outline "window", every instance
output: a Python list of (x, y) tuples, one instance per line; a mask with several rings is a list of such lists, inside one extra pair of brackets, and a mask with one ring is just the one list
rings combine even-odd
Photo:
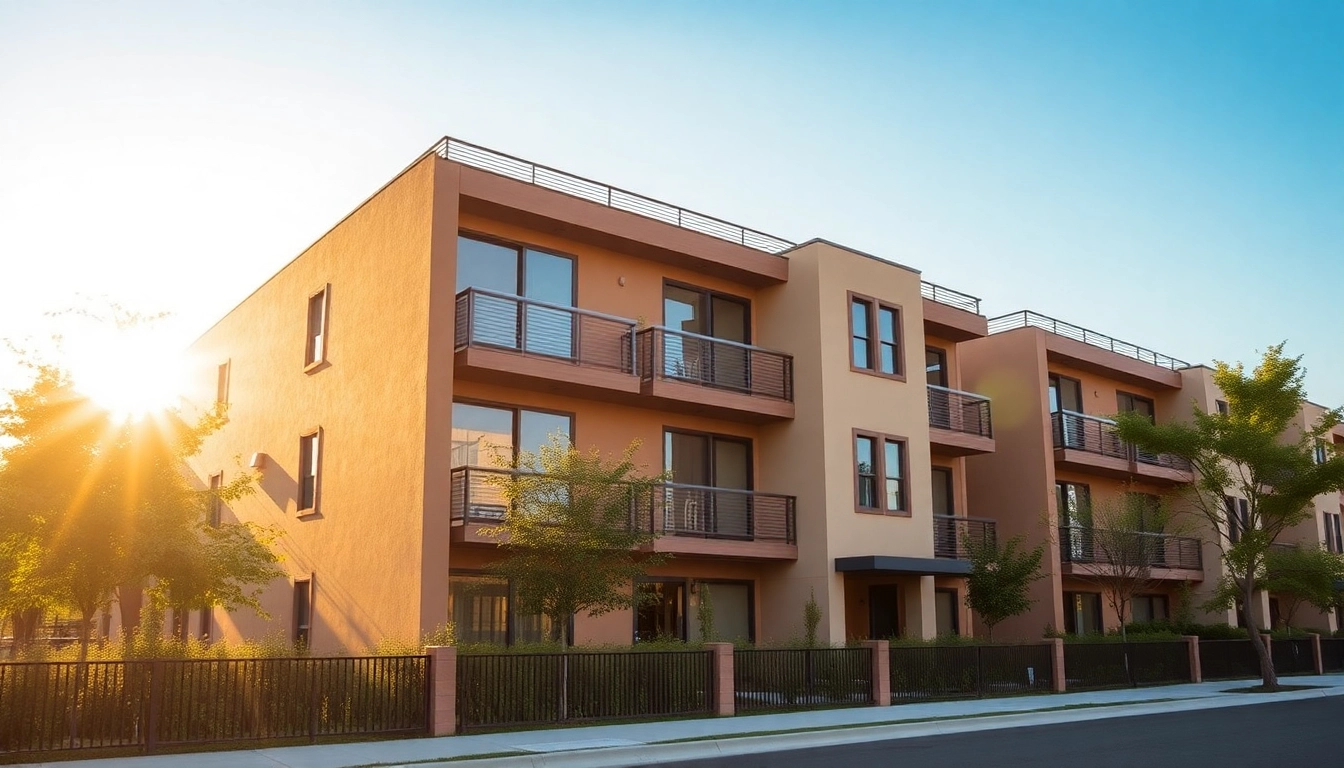
[(958, 594), (955, 589), (937, 588), (935, 592), (936, 626), (938, 636), (954, 636), (959, 634)]
[(298, 510), (301, 514), (307, 512), (316, 512), (319, 488), (319, 473), (321, 457), (321, 431), (317, 430), (301, 437), (300, 446)]
[[(908, 515), (910, 510), (906, 485), (906, 442), (903, 438), (855, 432), (856, 504), (858, 511), (866, 511)], [(879, 498), (879, 484), (882, 492)]]
[(1068, 562), (1089, 563), (1093, 557), (1093, 544), (1091, 532), (1092, 522), (1089, 485), (1063, 481), (1056, 483), (1058, 524), (1061, 529), (1061, 538), (1060, 542), (1061, 558)]
[(217, 375), (216, 403), (222, 405), (227, 404), (229, 395), (230, 362), (226, 361), (218, 366)]
[(490, 576), (460, 573), (451, 573), (449, 579), (448, 611), (455, 628), (459, 642), (504, 645), (520, 642), (540, 642), (551, 637), (551, 622), (541, 615), (520, 615), (515, 610), (516, 601), (514, 591), (506, 579)]
[(1338, 554), (1344, 554), (1344, 538), (1341, 537), (1341, 515), (1337, 513), (1325, 513), (1324, 517), (1326, 546), (1330, 552)]
[(1228, 402), (1221, 400), (1215, 400), (1215, 410), (1218, 415), (1226, 416), (1230, 414), (1230, 408)]
[(1130, 615), (1132, 622), (1144, 622), (1165, 621), (1169, 619), (1169, 601), (1166, 595), (1136, 595), (1132, 600)]
[[(669, 331), (663, 337), (663, 375), (726, 388), (749, 390), (752, 384), (750, 351), (741, 345), (750, 344), (750, 304), (746, 300), (697, 288), (665, 282), (663, 297), (663, 327)], [(704, 337), (726, 341), (734, 344), (721, 344), (708, 341)]]
[(1152, 423), (1155, 419), (1155, 405), (1152, 399), (1141, 396), (1123, 392), (1117, 392), (1117, 403), (1119, 412), (1133, 412), (1142, 414)]
[(689, 638), (698, 640), (702, 635), (697, 606), (708, 598), (713, 610), (713, 634), (708, 639), (712, 641), (734, 642), (754, 640), (754, 615), (753, 586), (752, 582), (725, 581), (691, 583), (690, 608), (687, 618)]
[(1233, 544), (1239, 542), (1242, 532), (1249, 528), (1249, 506), (1247, 500), (1228, 496), (1224, 498), (1227, 512), (1227, 533), (1229, 542)]
[(296, 580), (294, 584), (293, 610), (294, 616), (293, 639), (294, 645), (301, 649), (310, 647), (311, 641), (312, 597), (312, 582), (310, 578), (303, 580)]
[(217, 527), (221, 524), (223, 503), (220, 493), (222, 488), (222, 473), (217, 473), (209, 477), (209, 486), (210, 496), (208, 500), (208, 522), (211, 527)]
[(572, 436), (574, 418), (570, 415), (529, 409), (461, 402), (454, 402), (452, 411), (451, 450), (451, 467), (474, 466), (493, 467), (496, 457), (512, 464), (520, 453), (536, 454), (542, 446), (548, 444), (552, 435), (558, 435), (567, 440)]
[(671, 473), (673, 485), (664, 489), (664, 529), (668, 531), (689, 532), (719, 537), (750, 538), (755, 534), (750, 495), (742, 492), (753, 489), (752, 441), (739, 438), (666, 429), (664, 435), (664, 468)]
[(935, 386), (947, 387), (949, 381), (946, 350), (934, 347), (926, 347), (926, 383)]
[(327, 286), (309, 297), (307, 308), (307, 330), (305, 354), (305, 368), (310, 368), (326, 361), (327, 341), (327, 332), (329, 305), (328, 299), (329, 291)]
[(1328, 460), (1328, 450), (1326, 442), (1318, 439), (1314, 444), (1313, 457), (1316, 464), (1325, 464)]
[(636, 588), (640, 595), (639, 606), (635, 612), (634, 642), (643, 642), (665, 639), (686, 640), (686, 582), (679, 581), (644, 581), (637, 584)]
[(212, 627), (212, 611), (209, 609), (201, 609), (199, 617), (198, 635), (198, 639), (205, 641), (211, 639)]
[[(570, 359), (576, 357), (574, 315), (564, 308), (575, 307), (575, 259), (515, 244), (462, 235), (458, 239), (457, 292), (474, 288), (499, 294), (480, 293), (474, 299), (471, 342)], [(531, 301), (522, 303), (515, 296)]]
[(1055, 447), (1072, 448), (1085, 448), (1086, 442), (1085, 421), (1075, 414), (1083, 414), (1081, 384), (1079, 380), (1051, 373), (1048, 378), (1048, 391), (1050, 411), (1052, 415), (1053, 438)]
[(1103, 633), (1101, 593), (1079, 592), (1064, 592), (1064, 607), (1065, 629), (1067, 633), (1076, 635), (1097, 634)]
[(877, 300), (850, 293), (851, 365), (853, 369), (895, 378), (903, 378), (900, 350), (900, 308)]
[(933, 499), (933, 515), (938, 516), (951, 516), (955, 514), (953, 473), (951, 468), (935, 466), (931, 468)]

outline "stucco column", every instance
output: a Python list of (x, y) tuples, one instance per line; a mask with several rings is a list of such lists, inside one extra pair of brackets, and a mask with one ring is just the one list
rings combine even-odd
[(456, 731), (456, 648), (451, 646), (434, 646), (424, 649), (429, 658), (430, 716), (429, 731), (431, 736), (442, 736), (453, 735)]
[(1310, 634), (1314, 663), (1315, 673), (1322, 676), (1324, 673), (1321, 643), (1321, 638), (1319, 634), (1313, 633)]
[(935, 595), (935, 578), (931, 575), (923, 575), (907, 583), (903, 590), (905, 618), (905, 635), (912, 638), (933, 639), (937, 636), (937, 625)]
[(864, 640), (863, 645), (870, 650), (871, 656), (872, 691), (873, 703), (878, 706), (887, 706), (891, 704), (890, 665), (890, 658), (889, 641), (884, 640)]
[(1049, 638), (1052, 652), (1052, 683), (1054, 692), (1064, 692), (1066, 688), (1066, 675), (1064, 645), (1064, 640), (1060, 638)]
[(1274, 627), (1270, 624), (1269, 594), (1265, 591), (1257, 591), (1253, 599), (1252, 612), (1256, 619), (1257, 627), (1263, 629), (1267, 629), (1273, 631)]
[(731, 643), (716, 642), (704, 644), (711, 658), (712, 687), (711, 692), (713, 711), (716, 716), (733, 716), (735, 712), (735, 692), (733, 647)]
[(1192, 683), (1198, 683), (1202, 682), (1202, 670), (1199, 649), (1199, 636), (1182, 636), (1187, 643), (1189, 658), (1190, 675)]

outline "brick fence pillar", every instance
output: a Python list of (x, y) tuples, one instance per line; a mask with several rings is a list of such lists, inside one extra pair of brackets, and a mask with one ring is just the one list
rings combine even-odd
[(878, 706), (889, 706), (891, 702), (890, 665), (890, 652), (888, 640), (864, 640), (863, 645), (870, 650), (871, 656), (872, 690), (873, 703)]
[(1063, 693), (1066, 689), (1066, 675), (1064, 645), (1064, 640), (1060, 638), (1049, 638), (1052, 654), (1052, 675), (1053, 691)]
[(457, 652), (454, 646), (432, 646), (425, 649), (428, 659), (429, 704), (429, 735), (434, 736), (446, 736), (455, 734), (457, 729), (456, 696)]
[(712, 693), (711, 703), (713, 714), (717, 716), (733, 716), (735, 712), (735, 692), (733, 647), (731, 643), (716, 642), (704, 644), (711, 657)]
[(1315, 671), (1316, 675), (1323, 675), (1324, 673), (1322, 652), (1320, 635), (1313, 632), (1310, 636), (1312, 647)]
[(1191, 681), (1193, 683), (1198, 683), (1203, 682), (1199, 648), (1199, 636), (1190, 635), (1182, 637), (1187, 643)]

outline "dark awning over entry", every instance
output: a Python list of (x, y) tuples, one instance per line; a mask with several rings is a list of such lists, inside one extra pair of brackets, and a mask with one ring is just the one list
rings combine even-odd
[(870, 555), (866, 556), (839, 557), (835, 559), (835, 572), (864, 572), (898, 574), (936, 575), (968, 575), (971, 570), (971, 563), (963, 560)]

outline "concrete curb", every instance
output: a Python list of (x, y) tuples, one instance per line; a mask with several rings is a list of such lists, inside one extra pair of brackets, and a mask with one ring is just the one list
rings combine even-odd
[(691, 742), (596, 749), (477, 760), (448, 760), (407, 764), (406, 768), (615, 768), (860, 743), (1114, 718), (1243, 706), (1326, 697), (1344, 696), (1344, 687), (1268, 694), (1213, 694), (1209, 697), (1162, 702), (1139, 703), (1070, 710), (1042, 711), (925, 722), (857, 727), (762, 736), (720, 737)]

